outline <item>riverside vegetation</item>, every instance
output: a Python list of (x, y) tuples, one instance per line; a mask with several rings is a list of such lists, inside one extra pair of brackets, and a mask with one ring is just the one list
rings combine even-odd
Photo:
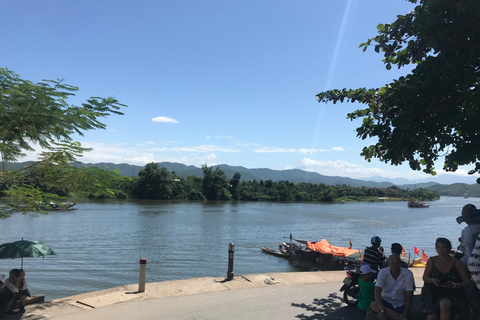
[[(218, 168), (214, 169), (205, 165), (202, 167), (203, 177), (194, 175), (183, 178), (154, 163), (149, 163), (136, 176), (130, 177), (120, 176), (117, 171), (110, 172), (107, 168), (101, 169), (94, 167), (82, 168), (102, 181), (111, 192), (107, 193), (103, 192), (97, 193), (94, 188), (90, 189), (75, 190), (71, 185), (67, 189), (57, 185), (52, 187), (47, 183), (40, 183), (41, 179), (32, 179), (38, 182), (33, 186), (48, 194), (56, 194), (62, 197), (71, 197), (125, 199), (192, 200), (196, 201), (213, 200), (277, 201), (318, 201), (325, 202), (348, 201), (368, 201), (399, 200), (421, 199), (431, 201), (439, 198), (439, 193), (435, 191), (421, 188), (413, 190), (407, 190), (394, 186), (385, 188), (353, 187), (346, 185), (339, 185), (333, 186), (322, 183), (317, 184), (309, 183), (292, 183), (288, 181), (274, 181), (270, 180), (252, 181), (241, 180), (241, 175), (238, 171), (229, 180), (222, 169)], [(33, 177), (36, 173), (34, 167), (23, 169), (21, 173)], [(13, 170), (6, 173), (10, 175), (19, 175), (18, 171)]]

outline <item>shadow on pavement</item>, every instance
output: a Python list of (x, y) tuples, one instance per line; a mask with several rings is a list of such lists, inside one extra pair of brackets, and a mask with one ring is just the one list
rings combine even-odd
[[(325, 319), (351, 320), (360, 319), (360, 314), (358, 309), (356, 306), (350, 307), (346, 305), (343, 301), (343, 299), (336, 294), (332, 293), (327, 298), (319, 299), (315, 299), (311, 304), (299, 303), (292, 303), (292, 306), (304, 309), (308, 312), (297, 315), (296, 318), (304, 320)], [(312, 313), (312, 315), (307, 315)]]

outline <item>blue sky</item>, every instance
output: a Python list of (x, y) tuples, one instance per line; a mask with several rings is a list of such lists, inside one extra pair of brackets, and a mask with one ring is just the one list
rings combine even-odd
[[(3, 0), (0, 12), (0, 66), (5, 67), (32, 81), (60, 78), (80, 89), (70, 103), (78, 105), (91, 96), (113, 96), (128, 106), (124, 116), (112, 116), (106, 119), (107, 129), (88, 132), (78, 139), (86, 147), (95, 148), (79, 160), (83, 162), (109, 162), (142, 165), (151, 162), (172, 161), (194, 166), (224, 164), (254, 168), (288, 169), (297, 168), (327, 175), (366, 179), (375, 177), (437, 180), (419, 172), (413, 172), (406, 166), (393, 166), (375, 161), (368, 163), (359, 155), (363, 146), (371, 142), (358, 139), (354, 129), (360, 124), (346, 119), (346, 114), (362, 106), (354, 104), (319, 104), (314, 96), (323, 90), (339, 88), (380, 87), (410, 70), (386, 70), (381, 60), (382, 56), (370, 48), (364, 53), (358, 44), (376, 35), (376, 24), (393, 22), (397, 14), (403, 14), (413, 9), (414, 5), (404, 0), (379, 1), (375, 0), (235, 1), (214, 0), (140, 1), (105, 0), (99, 1), (12, 1)], [(469, 168), (461, 168), (454, 176), (465, 176)], [(471, 184), (477, 177), (470, 177)]]

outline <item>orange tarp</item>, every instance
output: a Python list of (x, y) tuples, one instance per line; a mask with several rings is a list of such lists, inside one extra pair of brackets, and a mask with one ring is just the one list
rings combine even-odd
[(330, 244), (326, 239), (322, 239), (321, 241), (318, 241), (312, 244), (311, 242), (307, 241), (307, 248), (316, 252), (319, 252), (325, 254), (331, 254), (335, 256), (341, 257), (345, 257), (345, 258), (353, 254), (357, 254), (361, 251), (357, 250), (351, 249), (344, 247), (338, 247)]

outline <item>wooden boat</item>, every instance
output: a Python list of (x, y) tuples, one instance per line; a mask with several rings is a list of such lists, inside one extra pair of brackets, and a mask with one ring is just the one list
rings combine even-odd
[(272, 249), (265, 247), (261, 247), (261, 250), (266, 253), (269, 254), (279, 257), (285, 258), (289, 258), (290, 256), (290, 255), (287, 251), (287, 250), (283, 248), (278, 251), (276, 251)]
[(426, 264), (427, 263), (420, 258), (416, 258), (418, 259), (413, 259), (411, 262), (410, 260), (409, 267), (416, 267), (425, 268)]
[[(324, 239), (317, 242), (322, 245), (316, 247), (306, 240), (306, 245), (301, 244), (299, 245), (292, 243), (284, 243), (282, 244), (290, 255), (290, 259), (295, 265), (308, 270), (343, 270), (347, 267), (351, 267), (354, 265), (362, 263), (360, 252), (343, 247), (332, 246)], [(355, 251), (356, 254), (342, 255), (341, 251), (345, 252), (345, 250)], [(321, 248), (328, 248), (326, 251)]]
[(429, 204), (422, 201), (420, 201), (412, 200), (408, 202), (408, 207), (413, 208), (428, 208), (429, 206)]
[(45, 205), (41, 207), (42, 210), (51, 211), (66, 211), (75, 210), (78, 208), (72, 208), (77, 204), (74, 202), (66, 202), (59, 204), (57, 204), (52, 202), (48, 205)]

